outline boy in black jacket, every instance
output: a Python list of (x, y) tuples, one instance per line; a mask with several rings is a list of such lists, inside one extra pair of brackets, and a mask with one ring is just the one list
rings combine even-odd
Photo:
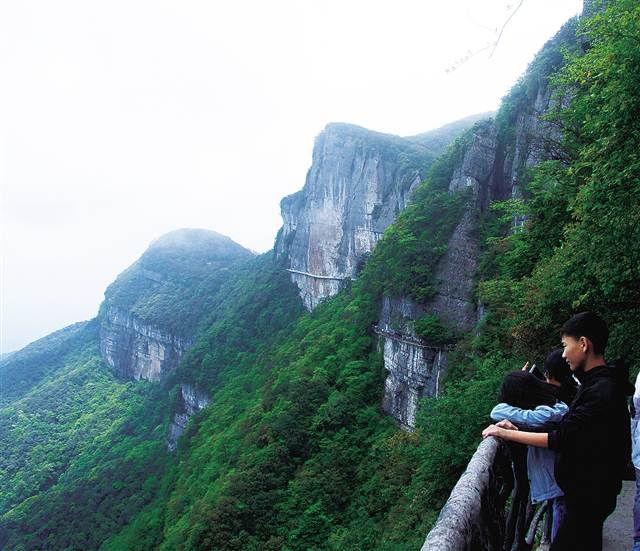
[(532, 433), (520, 431), (505, 422), (502, 426), (491, 425), (483, 431), (483, 437), (496, 436), (512, 441), (542, 447), (549, 447), (557, 452), (555, 475), (558, 484), (565, 494), (566, 513), (557, 535), (552, 543), (551, 551), (571, 550), (598, 551), (602, 550), (602, 526), (607, 516), (614, 510), (624, 471), (630, 456), (630, 421), (626, 397), (634, 392), (624, 368), (605, 365), (604, 353), (608, 338), (608, 330), (605, 322), (596, 314), (585, 312), (573, 317), (564, 324), (561, 330), (563, 356), (582, 384), (570, 408), (557, 429), (547, 433)]

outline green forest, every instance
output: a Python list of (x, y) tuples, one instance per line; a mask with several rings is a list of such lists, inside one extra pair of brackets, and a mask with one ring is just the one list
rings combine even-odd
[[(305, 311), (282, 261), (274, 252), (233, 262), (226, 280), (217, 272), (205, 281), (206, 302), (194, 300), (182, 278), (177, 291), (203, 311), (176, 311), (184, 300), (171, 298), (170, 281), (163, 288), (162, 302), (135, 305), (179, 330), (204, 327), (176, 372), (162, 384), (120, 380), (99, 357), (97, 320), (71, 329), (16, 360), (0, 364), (4, 384), (0, 416), (0, 550), (202, 551), (207, 550), (418, 550), (478, 443), (504, 374), (531, 360), (540, 362), (549, 349), (559, 344), (559, 326), (574, 313), (586, 310), (598, 311), (612, 328), (607, 359), (624, 358), (636, 374), (639, 368), (640, 347), (633, 335), (640, 325), (640, 11), (637, 1), (616, 0), (590, 18), (572, 20), (544, 47), (504, 100), (494, 119), (504, 151), (515, 148), (514, 122), (543, 86), (551, 86), (554, 108), (544, 117), (562, 138), (550, 145), (548, 159), (520, 173), (522, 195), (476, 209), (469, 191), (448, 192), (448, 182), (483, 121), (452, 142), (445, 153), (435, 161), (407, 207), (387, 229), (358, 278), (310, 313)], [(436, 293), (435, 269), (460, 218), (471, 208), (482, 250), (476, 281), (477, 298), (486, 311), (476, 331), (462, 335), (434, 315), (416, 321), (416, 330), (428, 343), (452, 345), (443, 390), (438, 397), (421, 399), (415, 431), (404, 431), (381, 408), (385, 371), (374, 328), (383, 296), (410, 297), (419, 304), (428, 302)], [(212, 402), (192, 418), (174, 454), (167, 454), (165, 441), (179, 386), (185, 380), (207, 390)], [(128, 301), (129, 288), (122, 279), (110, 292)]]

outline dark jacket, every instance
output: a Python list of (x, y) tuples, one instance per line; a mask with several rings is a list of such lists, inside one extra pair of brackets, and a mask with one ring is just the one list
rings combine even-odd
[(622, 478), (629, 460), (631, 447), (630, 434), (630, 418), (625, 397), (633, 393), (634, 387), (628, 382), (628, 371), (621, 367), (603, 365), (591, 369), (581, 377), (582, 384), (572, 404), (556, 430), (549, 432), (549, 448), (557, 452), (555, 471), (556, 480), (568, 499), (577, 499), (595, 504), (604, 497), (615, 496), (620, 492)]

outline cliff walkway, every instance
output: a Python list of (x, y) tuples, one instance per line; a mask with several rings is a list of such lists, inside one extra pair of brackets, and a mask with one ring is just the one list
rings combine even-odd
[[(421, 551), (511, 551), (548, 550), (548, 537), (549, 527), (547, 515), (535, 510), (528, 502), (528, 486), (525, 463), (519, 455), (523, 448), (512, 447), (493, 436), (482, 441), (450, 495), (433, 528), (427, 536)], [(635, 493), (635, 482), (624, 482), (622, 491), (618, 498), (617, 508), (604, 524), (603, 551), (625, 551), (631, 548), (633, 537), (633, 505)], [(539, 519), (537, 535), (527, 532), (534, 518)], [(526, 544), (527, 536), (532, 543)]]
[(316, 279), (332, 280), (336, 281), (340, 281), (353, 280), (354, 278), (347, 276), (330, 276), (314, 274), (307, 272), (302, 271), (288, 268), (286, 271), (295, 274), (303, 275), (309, 277)]
[(377, 325), (373, 325), (373, 330), (376, 335), (383, 336), (399, 342), (411, 345), (416, 347), (438, 351), (448, 350), (452, 350), (454, 346), (448, 345), (430, 345), (421, 339), (396, 331), (381, 328)]

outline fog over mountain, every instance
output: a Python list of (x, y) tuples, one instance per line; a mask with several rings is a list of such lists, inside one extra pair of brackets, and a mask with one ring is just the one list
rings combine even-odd
[(489, 46), (514, 8), (512, 2), (460, 0), (443, 4), (404, 1), (393, 5), (375, 2), (235, 2), (232, 6), (193, 1), (179, 6), (164, 2), (115, 2), (103, 7), (75, 1), (2, 6), (0, 24), (4, 47), (0, 49), (0, 65), (10, 85), (1, 89), (2, 183), (2, 303), (0, 353), (14, 350), (60, 327), (95, 315), (105, 287), (158, 236), (181, 227), (204, 227), (220, 232), (258, 253), (270, 249), (280, 222), (279, 199), (302, 188), (314, 139), (328, 123), (343, 121), (402, 136), (416, 135), (471, 114), (492, 111), (545, 40), (581, 8), (579, 0), (525, 2), (509, 22), (493, 55)]

